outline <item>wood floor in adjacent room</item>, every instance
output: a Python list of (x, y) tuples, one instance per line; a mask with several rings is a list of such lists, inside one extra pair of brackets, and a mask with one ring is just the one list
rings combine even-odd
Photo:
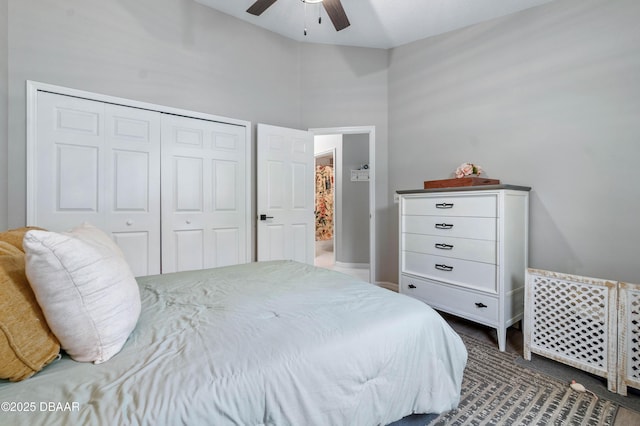
[[(495, 344), (497, 349), (497, 338), (495, 329), (471, 322), (467, 320), (443, 313), (441, 313), (450, 325), (459, 333), (465, 334), (480, 340)], [(522, 356), (523, 354), (523, 335), (521, 330), (515, 327), (509, 327), (507, 331), (507, 339), (506, 350), (510, 352), (514, 352)], [(614, 426), (625, 426), (640, 425), (640, 413), (620, 406), (615, 421)], [(633, 398), (640, 398), (639, 394), (634, 394)], [(568, 366), (563, 366), (570, 370), (574, 369)]]

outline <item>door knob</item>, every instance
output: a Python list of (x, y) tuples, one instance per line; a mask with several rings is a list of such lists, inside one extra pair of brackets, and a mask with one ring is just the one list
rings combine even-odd
[(260, 220), (262, 221), (266, 221), (268, 219), (273, 219), (273, 217), (272, 216), (268, 216), (265, 214), (261, 214), (260, 216)]

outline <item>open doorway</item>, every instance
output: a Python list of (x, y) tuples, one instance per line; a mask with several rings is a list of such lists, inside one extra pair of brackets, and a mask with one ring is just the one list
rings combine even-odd
[[(329, 134), (322, 131), (312, 129), (316, 135), (314, 139), (314, 150), (317, 160), (316, 173), (316, 265), (346, 273), (365, 281), (374, 282), (371, 258), (373, 240), (370, 235), (373, 229), (371, 225), (372, 217), (371, 212), (370, 150), (371, 135), (366, 131)], [(332, 161), (331, 167), (327, 166)]]

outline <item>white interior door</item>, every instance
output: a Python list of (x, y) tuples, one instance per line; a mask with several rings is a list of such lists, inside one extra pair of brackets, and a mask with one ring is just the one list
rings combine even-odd
[(43, 92), (39, 92), (37, 106), (37, 135), (29, 178), (35, 181), (32, 207), (33, 211), (28, 212), (30, 224), (54, 231), (66, 231), (84, 222), (88, 222), (108, 233), (122, 250), (129, 265), (136, 276), (160, 273), (160, 172), (159, 168), (160, 114), (156, 112), (93, 101), (75, 97)]
[(223, 266), (247, 262), (248, 258), (246, 213), (248, 208), (246, 193), (247, 189), (246, 140), (244, 127), (235, 125), (173, 115), (162, 115), (162, 273)]
[(314, 206), (314, 159), (313, 136), (311, 132), (260, 124), (257, 124), (257, 229), (258, 261), (288, 259), (310, 264), (314, 262), (315, 221)]

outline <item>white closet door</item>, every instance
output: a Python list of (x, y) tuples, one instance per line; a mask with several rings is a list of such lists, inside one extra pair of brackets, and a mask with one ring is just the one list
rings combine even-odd
[(30, 224), (54, 231), (65, 231), (87, 221), (110, 234), (122, 250), (134, 274), (138, 276), (160, 273), (160, 199), (159, 149), (160, 113), (108, 104), (69, 96), (39, 92), (37, 106), (37, 134), (30, 179), (35, 179), (35, 190), (32, 199), (33, 212), (28, 212)]
[(247, 177), (245, 128), (240, 126), (172, 115), (162, 115), (162, 273), (222, 266), (246, 262), (248, 258), (246, 216), (246, 181)]
[(160, 273), (160, 122), (161, 113), (113, 105), (105, 104), (106, 111), (105, 152), (105, 198), (106, 228), (123, 252), (135, 276), (142, 276)]
[(65, 231), (86, 221), (104, 229), (104, 178), (101, 154), (104, 138), (104, 104), (77, 98), (41, 92), (38, 94), (37, 127), (37, 137), (31, 177), (36, 183), (36, 190), (33, 199), (34, 214), (30, 215), (29, 225), (39, 226), (54, 231)]

